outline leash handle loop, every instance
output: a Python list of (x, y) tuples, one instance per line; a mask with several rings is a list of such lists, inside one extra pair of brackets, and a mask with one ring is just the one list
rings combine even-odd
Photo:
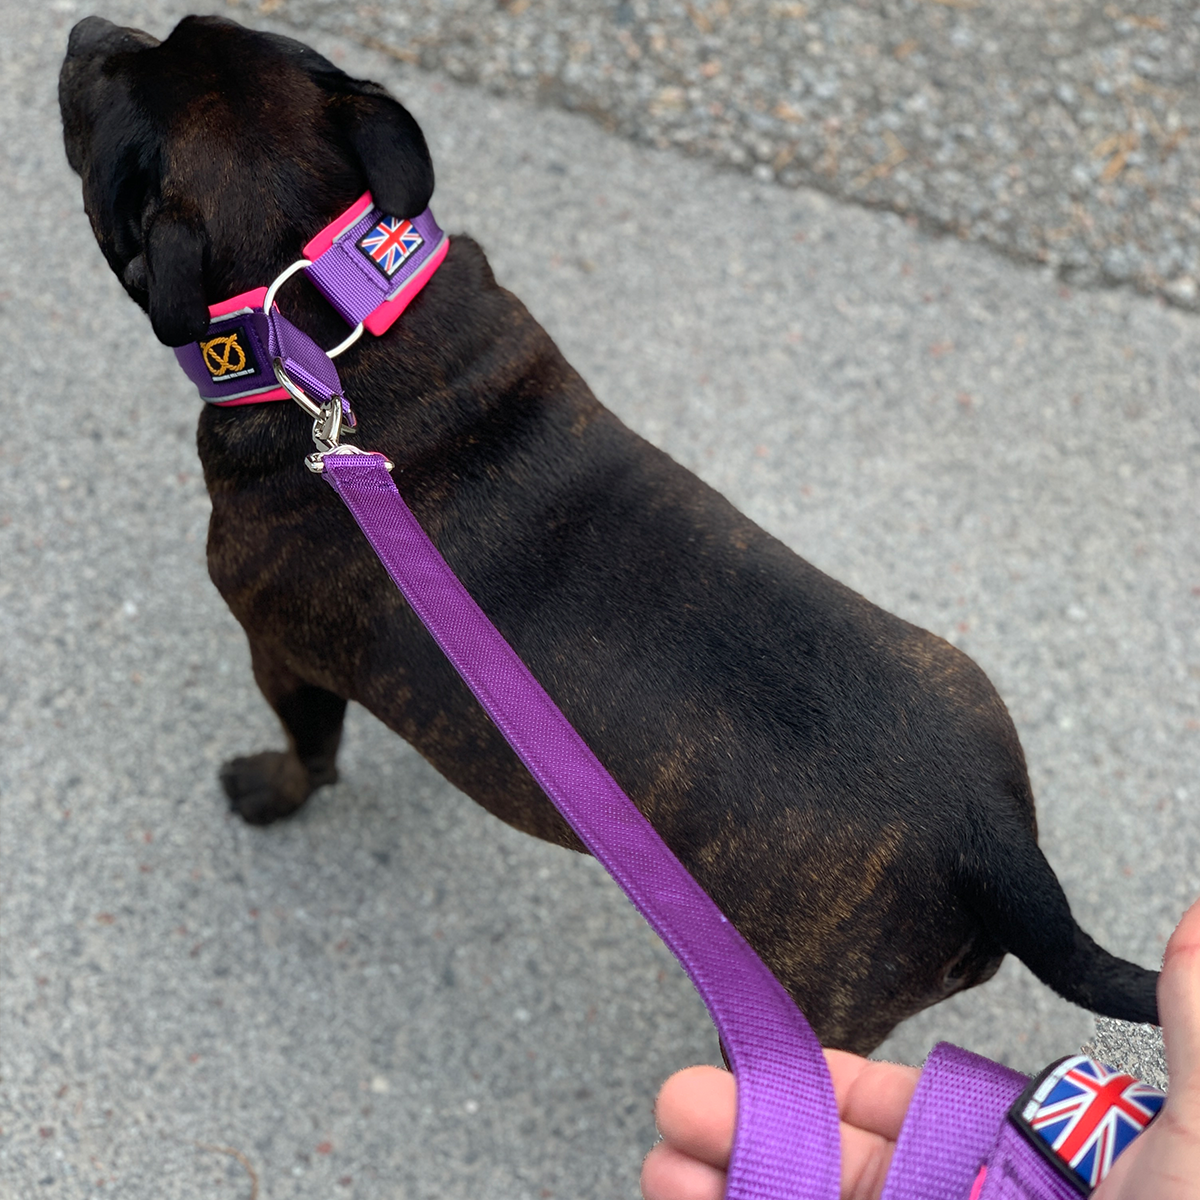
[(459, 581), (402, 500), (379, 454), (326, 454), (323, 475), (350, 509), (393, 581), (553, 803), (683, 965), (703, 999), (726, 1046), (738, 1084), (738, 1120), (726, 1191), (727, 1200), (838, 1200), (840, 1149), (835, 1096), (820, 1044), (790, 996), (639, 812)]

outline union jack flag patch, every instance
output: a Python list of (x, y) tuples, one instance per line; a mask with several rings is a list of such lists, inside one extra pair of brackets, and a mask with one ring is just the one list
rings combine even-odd
[(1010, 1109), (1010, 1118), (1034, 1146), (1086, 1196), (1104, 1179), (1116, 1159), (1157, 1116), (1166, 1098), (1163, 1092), (1081, 1054), (1051, 1064)]
[(425, 243), (410, 221), (391, 217), (384, 217), (355, 243), (358, 248), (389, 280), (407, 259)]

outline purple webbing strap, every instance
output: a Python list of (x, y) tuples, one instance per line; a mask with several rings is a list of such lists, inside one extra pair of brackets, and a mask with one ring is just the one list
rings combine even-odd
[(324, 457), (324, 476), (352, 512), (394, 582), (547, 795), (682, 964), (707, 1006), (728, 1051), (738, 1083), (738, 1121), (726, 1192), (727, 1200), (836, 1200), (839, 1194), (840, 1150), (836, 1102), (822, 1050), (808, 1024), (784, 989), (634, 806), (457, 579), (402, 500), (379, 454), (329, 454)]
[(999, 1064), (947, 1043), (940, 1043), (930, 1052), (901, 1130), (881, 1200), (965, 1200), (980, 1169), (991, 1152), (1008, 1110), (1028, 1083), (1028, 1078)]
[(987, 1174), (976, 1200), (1081, 1200), (1081, 1191), (1052, 1167), (1044, 1157), (1034, 1151), (1025, 1137), (1010, 1121), (1004, 1121), (987, 1164)]
[(368, 256), (357, 249), (357, 241), (386, 216), (380, 210), (372, 208), (353, 226), (335, 240), (306, 270), (307, 276), (349, 324), (355, 325), (369, 317), (384, 300), (398, 292), (422, 267), (444, 236), (428, 208), (410, 220), (410, 224), (420, 236), (422, 244), (390, 277), (372, 265)]
[(334, 395), (342, 396), (341, 383), (333, 361), (314, 340), (284, 317), (276, 308), (266, 315), (269, 334), (269, 353), (273, 359), (280, 359), (289, 376), (310, 396), (322, 404), (327, 403)]

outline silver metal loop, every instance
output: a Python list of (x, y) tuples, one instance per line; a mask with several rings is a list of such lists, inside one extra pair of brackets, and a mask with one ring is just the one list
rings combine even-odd
[[(268, 316), (274, 303), (279, 289), (283, 283), (296, 273), (314, 264), (309, 259), (300, 259), (293, 263), (279, 274), (268, 287), (263, 303), (263, 310)], [(336, 358), (357, 341), (364, 333), (364, 325), (361, 320), (347, 337), (331, 349), (324, 352), (331, 359)]]
[(317, 404), (293, 382), (287, 373), (280, 358), (275, 356), (272, 365), (277, 381), (300, 406), (307, 414), (315, 419), (321, 415), (321, 406)]
[(364, 324), (360, 321), (354, 330), (340, 343), (332, 349), (325, 351), (326, 355), (331, 359), (335, 358), (346, 350), (360, 338), (364, 330)]
[(283, 270), (268, 287), (263, 303), (263, 309), (265, 313), (269, 314), (279, 288), (286, 280), (299, 271), (312, 265), (312, 261), (301, 258)]

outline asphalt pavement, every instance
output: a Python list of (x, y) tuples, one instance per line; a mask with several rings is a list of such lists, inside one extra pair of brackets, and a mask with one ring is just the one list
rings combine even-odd
[[(0, 1196), (17, 1198), (566, 1200), (636, 1196), (637, 1165), (654, 1138), (649, 1101), (666, 1073), (718, 1053), (704, 1010), (669, 957), (593, 862), (518, 835), (476, 808), (363, 711), (350, 713), (340, 781), (285, 825), (253, 830), (227, 815), (215, 772), (226, 757), (279, 743), (272, 716), (254, 688), (242, 635), (205, 575), (207, 504), (193, 445), (198, 398), (98, 255), (61, 149), (54, 84), (69, 25), (90, 10), (65, 0), (37, 7), (0, 3), (1, 125), (6, 151), (0, 292), (7, 344), (0, 512)], [(1014, 713), (1038, 797), (1042, 842), (1085, 928), (1112, 950), (1153, 967), (1178, 916), (1200, 890), (1200, 471), (1200, 324), (1157, 297), (1066, 287), (1052, 266), (1035, 268), (905, 219), (612, 134), (588, 116), (467, 85), (322, 27), (308, 39), (350, 71), (386, 82), (423, 123), (439, 170), (434, 210), (447, 229), (470, 231), (606, 404), (806, 557), (887, 608), (956, 642), (986, 669)], [(914, 1063), (941, 1037), (1031, 1071), (1090, 1037), (1093, 1023), (1010, 960), (995, 981), (909, 1021), (883, 1051)], [(104, 13), (165, 34), (181, 7), (121, 0)]]
[(269, 12), (298, 29), (348, 33), (401, 59), (507, 94), (575, 109), (642, 143), (679, 149), (787, 186), (815, 187), (839, 199), (916, 216), (924, 226), (981, 242), (1022, 261), (1045, 263), (1066, 281), (1128, 285), (1194, 310), (1200, 307), (1200, 11), (1191, 0), (853, 0), (427, 0), (348, 6), (340, 0), (230, 0), (235, 12)]

